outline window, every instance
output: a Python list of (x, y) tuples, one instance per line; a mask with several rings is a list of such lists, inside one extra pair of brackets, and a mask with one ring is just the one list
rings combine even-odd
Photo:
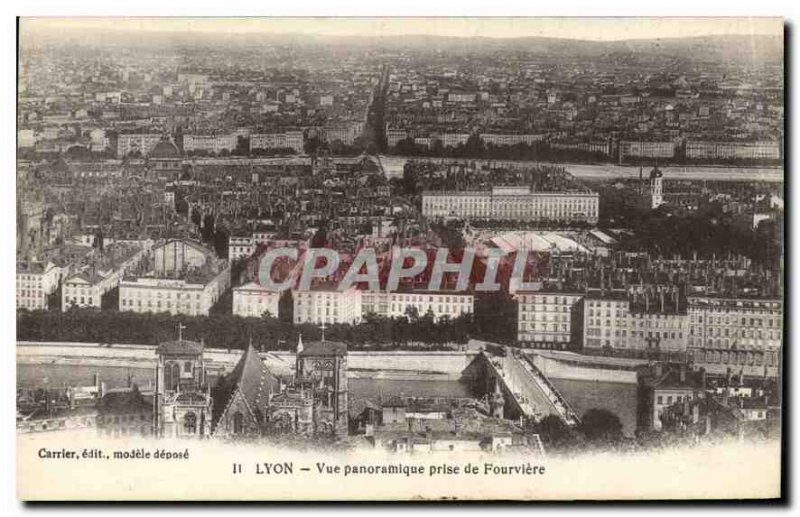
[(191, 373), (192, 369), (192, 364), (190, 361), (186, 361), (184, 364), (184, 373)]
[(186, 434), (196, 434), (197, 430), (197, 418), (195, 412), (187, 412), (184, 417), (184, 430)]
[(167, 363), (165, 367), (164, 377), (165, 389), (173, 391), (177, 389), (178, 382), (180, 374), (180, 366), (176, 363)]
[(233, 434), (237, 435), (242, 434), (243, 430), (243, 422), (244, 418), (242, 412), (236, 412), (233, 417)]

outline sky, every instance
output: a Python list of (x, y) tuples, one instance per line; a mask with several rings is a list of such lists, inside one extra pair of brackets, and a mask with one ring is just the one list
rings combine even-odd
[(784, 21), (780, 18), (508, 18), (87, 18), (23, 18), (20, 23), (22, 34), (27, 30), (77, 30), (98, 29), (132, 31), (197, 31), (205, 33), (229, 33), (296, 34), (335, 36), (392, 36), (425, 34), (430, 35), (464, 37), (476, 36), (497, 38), (544, 37), (604, 41), (685, 37), (728, 34), (752, 35), (757, 34), (782, 35)]

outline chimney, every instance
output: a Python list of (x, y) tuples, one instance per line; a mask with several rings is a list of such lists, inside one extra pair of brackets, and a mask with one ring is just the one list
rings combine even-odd
[(681, 384), (685, 384), (686, 382), (686, 366), (685, 364), (681, 364), (679, 368), (680, 376), (680, 380)]
[(655, 374), (656, 377), (660, 377), (662, 375), (663, 371), (663, 366), (661, 362), (656, 362), (654, 366), (654, 370)]

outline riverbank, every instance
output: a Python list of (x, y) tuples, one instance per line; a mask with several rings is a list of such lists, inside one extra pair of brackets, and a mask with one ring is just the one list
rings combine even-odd
[[(660, 166), (666, 180), (705, 180), (728, 181), (755, 181), (784, 182), (784, 169), (780, 167), (742, 167), (707, 165), (668, 165)], [(580, 163), (556, 163), (533, 161), (513, 161), (521, 166), (532, 166), (543, 165), (563, 167), (573, 175), (579, 178), (599, 180), (622, 178), (637, 178), (642, 167), (638, 165), (622, 165), (607, 163), (590, 164)], [(388, 156), (379, 156), (388, 178), (402, 178), (405, 163), (410, 159), (419, 160), (443, 161), (452, 163), (461, 162), (473, 162), (480, 164), (503, 161), (501, 160), (439, 158)]]

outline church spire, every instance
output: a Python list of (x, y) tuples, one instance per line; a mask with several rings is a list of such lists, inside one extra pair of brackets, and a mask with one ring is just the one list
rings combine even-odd
[(298, 337), (298, 339), (296, 353), (299, 355), (303, 350), (302, 333), (300, 333)]

